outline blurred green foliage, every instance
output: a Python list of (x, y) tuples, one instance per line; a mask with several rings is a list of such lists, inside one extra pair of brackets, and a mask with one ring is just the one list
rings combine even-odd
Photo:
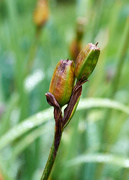
[[(36, 7), (37, 1), (27, 0), (1, 0), (0, 3), (0, 180), (34, 180), (40, 179), (41, 174), (46, 162), (52, 142), (54, 131), (54, 123), (51, 112), (45, 98), (45, 93), (48, 92), (50, 82), (55, 66), (60, 59), (65, 59), (70, 58), (70, 46), (72, 42), (76, 37), (77, 19), (82, 16), (85, 20), (85, 27), (84, 36), (82, 42), (82, 47), (91, 42), (94, 43), (98, 42), (101, 49), (101, 53), (99, 62), (93, 74), (89, 79), (90, 83), (86, 83), (83, 87), (83, 93), (82, 98), (88, 98), (93, 97), (94, 101), (88, 109), (84, 106), (84, 108), (76, 112), (71, 122), (64, 132), (57, 158), (51, 174), (50, 180), (111, 180), (129, 180), (129, 120), (128, 116), (129, 96), (129, 69), (129, 0), (82, 0), (64, 1), (59, 0), (49, 1), (49, 8), (50, 13), (48, 22), (44, 25), (38, 37), (36, 34), (36, 28), (33, 19), (33, 14)], [(125, 110), (116, 111), (113, 105), (107, 105), (106, 98), (113, 99)], [(32, 61), (31, 70), (27, 69), (28, 60)], [(103, 99), (103, 105), (101, 101), (97, 101), (96, 97)], [(37, 113), (42, 110), (44, 114)]]

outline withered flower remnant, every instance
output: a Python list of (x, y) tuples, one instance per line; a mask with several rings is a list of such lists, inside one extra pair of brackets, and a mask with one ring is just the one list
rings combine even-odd
[(80, 17), (78, 18), (77, 19), (76, 29), (76, 33), (75, 37), (70, 46), (70, 53), (71, 59), (75, 61), (78, 55), (82, 48), (82, 42), (85, 30), (86, 20), (84, 17)]
[(35, 24), (37, 27), (41, 27), (45, 24), (48, 19), (49, 14), (49, 10), (47, 0), (38, 0), (37, 7), (35, 10), (33, 19)]
[(77, 79), (78, 80), (79, 80), (83, 77), (85, 77), (86, 80), (89, 76), (90, 76), (94, 69), (98, 61), (99, 56), (100, 52), (100, 48), (97, 47), (97, 43), (98, 44), (97, 42), (95, 45), (91, 43), (89, 43), (79, 54), (76, 60), (75, 69), (75, 75)]
[(55, 69), (54, 73), (52, 77), (49, 89), (49, 92), (54, 95), (55, 99), (56, 99), (60, 106), (62, 106), (68, 103), (70, 99), (72, 92), (74, 84), (75, 78), (74, 74), (75, 66), (73, 61), (69, 60), (60, 60), (57, 65)]

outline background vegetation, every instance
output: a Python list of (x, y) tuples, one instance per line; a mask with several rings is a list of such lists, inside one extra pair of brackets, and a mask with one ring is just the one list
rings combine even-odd
[[(70, 46), (76, 35), (76, 26), (77, 18), (81, 17), (85, 18), (85, 27), (84, 36), (82, 42), (82, 48), (89, 42), (96, 43), (98, 40), (101, 50), (101, 55), (97, 67), (87, 83), (83, 87), (83, 95), (78, 107), (77, 111), (69, 125), (64, 132), (57, 158), (49, 180), (127, 180), (129, 179), (129, 83), (129, 0), (74, 0), (70, 1), (52, 0), (49, 1), (49, 9), (50, 13), (48, 22), (43, 27), (39, 37), (36, 33), (36, 28), (33, 19), (33, 14), (38, 0), (1, 0), (0, 3), (0, 180), (39, 180), (46, 162), (53, 139), (54, 129), (54, 122), (52, 114), (52, 110), (46, 102), (45, 93), (48, 92), (50, 82), (55, 66), (60, 59), (65, 59), (70, 58)], [(32, 69), (26, 68), (29, 60), (32, 62)]]

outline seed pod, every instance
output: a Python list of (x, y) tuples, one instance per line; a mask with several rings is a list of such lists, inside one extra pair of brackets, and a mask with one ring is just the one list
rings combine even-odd
[(75, 71), (75, 75), (79, 81), (82, 77), (86, 76), (85, 77), (86, 80), (89, 76), (90, 76), (94, 69), (97, 63), (99, 56), (100, 52), (100, 48), (97, 47), (98, 42), (96, 45), (95, 45), (91, 43), (89, 43), (79, 54), (76, 60)]
[(74, 68), (75, 70), (74, 62), (69, 60), (60, 60), (56, 67), (53, 75), (51, 81), (49, 89), (49, 92), (53, 94), (55, 98), (60, 105), (61, 106), (65, 105), (66, 104), (67, 104), (70, 99), (72, 92), (72, 91), (74, 84), (75, 79), (74, 74)]
[(48, 19), (49, 14), (48, 9), (48, 7), (47, 0), (38, 0), (37, 8), (36, 9), (34, 13), (34, 17), (33, 17), (35, 25), (38, 27), (42, 27)]

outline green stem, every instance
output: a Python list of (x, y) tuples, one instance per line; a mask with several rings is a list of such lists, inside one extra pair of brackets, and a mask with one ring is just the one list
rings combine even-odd
[[(55, 151), (55, 146), (54, 145), (56, 140), (55, 137), (56, 137), (55, 135), (53, 143), (51, 147), (48, 159), (43, 172), (40, 180), (47, 180), (51, 172), (53, 165), (54, 164), (57, 153), (59, 146), (58, 144), (58, 147)], [(61, 142), (61, 138), (60, 136), (60, 140)], [(60, 142), (59, 143), (60, 145)]]
[[(40, 38), (41, 33), (41, 29), (36, 29), (36, 32), (35, 32), (33, 41), (28, 54), (28, 58), (26, 63), (24, 63), (24, 72), (22, 73), (22, 77), (23, 79), (21, 83), (21, 87), (20, 98), (19, 103), (20, 101), (20, 106), (21, 108), (19, 122), (23, 121), (23, 119), (28, 117), (29, 115), (28, 106), (29, 108), (30, 102), (29, 95), (26, 90), (24, 86), (24, 83), (25, 79), (31, 72), (34, 62), (38, 47), (38, 45)], [(29, 147), (29, 149), (26, 149), (24, 154), (25, 154), (26, 163), (25, 170), (27, 167), (26, 176), (29, 178), (27, 179), (32, 179), (32, 173), (31, 173), (35, 167), (38, 162), (39, 157), (37, 153), (36, 149), (39, 144), (40, 146), (39, 142), (38, 145), (37, 144), (32, 147)], [(29, 159), (33, 159), (34, 163), (31, 164)], [(34, 154), (31, 154), (30, 151), (34, 152)], [(32, 158), (32, 156), (35, 157), (37, 158)]]
[(47, 180), (49, 176), (52, 169), (52, 167), (55, 161), (56, 156), (59, 146), (61, 139), (62, 133), (64, 129), (67, 125), (71, 119), (75, 111), (82, 92), (82, 84), (83, 84), (88, 80), (84, 80), (84, 77), (78, 81), (74, 88), (70, 99), (68, 104), (64, 111), (64, 117), (62, 117), (62, 112), (60, 106), (53, 95), (51, 93), (47, 93), (45, 94), (47, 99), (47, 101), (50, 105), (54, 107), (54, 111), (55, 127), (55, 132), (54, 141), (52, 145), (48, 159), (48, 160), (45, 167), (42, 175), (40, 180)]
[[(124, 64), (126, 58), (125, 58), (127, 53), (128, 47), (129, 31), (129, 18), (128, 16), (127, 21), (124, 34), (122, 45), (119, 55), (118, 60), (117, 70), (114, 78), (112, 84), (112, 90), (110, 96), (111, 99), (113, 99), (116, 92), (117, 92), (120, 81), (121, 75), (122, 75), (122, 71)], [(103, 136), (102, 143), (107, 141), (108, 139), (108, 135), (109, 133), (107, 132), (110, 122), (112, 110), (108, 110), (105, 116), (103, 130)]]
[(122, 40), (123, 40), (122, 42), (120, 51), (118, 61), (117, 69), (112, 85), (113, 88), (112, 89), (111, 96), (109, 97), (113, 98), (118, 88), (118, 87), (120, 80), (120, 79), (122, 72), (123, 67), (126, 57), (129, 45), (128, 43), (129, 35), (129, 16), (128, 16), (125, 29), (124, 36)]
[(36, 29), (36, 32), (35, 33), (33, 42), (30, 48), (30, 49), (27, 62), (25, 65), (24, 70), (25, 68), (25, 71), (23, 75), (23, 80), (21, 84), (22, 85), (21, 89), (20, 98), (21, 111), (20, 116), (20, 121), (21, 121), (28, 116), (28, 108), (27, 108), (29, 105), (29, 98), (27, 93), (24, 87), (24, 81), (27, 76), (31, 72), (33, 64), (34, 64), (34, 60), (36, 55), (37, 50), (39, 41), (41, 34), (41, 29)]
[(122, 178), (125, 180), (128, 180), (129, 176), (129, 169), (128, 168), (124, 168), (123, 170), (123, 174)]
[(1, 136), (5, 133), (7, 132), (10, 127), (10, 117), (12, 112), (16, 106), (19, 99), (19, 98), (18, 94), (14, 93), (13, 93), (7, 104), (6, 110), (6, 114), (5, 112), (3, 116), (1, 119), (1, 123), (0, 136)]
[[(120, 81), (120, 79), (121, 77), (124, 64), (126, 57), (125, 59), (128, 50), (128, 46), (129, 32), (129, 17), (127, 17), (127, 20), (123, 37), (122, 39), (121, 48), (119, 51), (118, 62), (116, 73), (112, 83), (112, 90), (110, 96), (111, 99), (113, 99), (115, 95), (116, 91), (117, 92)], [(109, 131), (109, 126), (111, 122), (111, 120), (112, 110), (107, 110), (105, 116), (103, 125), (102, 134), (102, 138), (101, 142), (100, 151), (109, 152), (110, 149), (107, 149), (109, 150), (103, 148), (103, 145), (105, 142), (111, 144), (110, 140), (109, 139), (110, 132)], [(96, 180), (99, 180), (101, 177), (104, 167), (104, 163), (101, 163), (103, 164), (97, 166), (96, 172), (95, 174)]]
[(28, 60), (26, 65), (25, 70), (24, 78), (29, 74), (32, 68), (34, 61), (35, 56), (37, 51), (38, 45), (41, 35), (42, 29), (41, 28), (37, 28), (35, 34), (34, 39), (32, 45), (30, 49)]

